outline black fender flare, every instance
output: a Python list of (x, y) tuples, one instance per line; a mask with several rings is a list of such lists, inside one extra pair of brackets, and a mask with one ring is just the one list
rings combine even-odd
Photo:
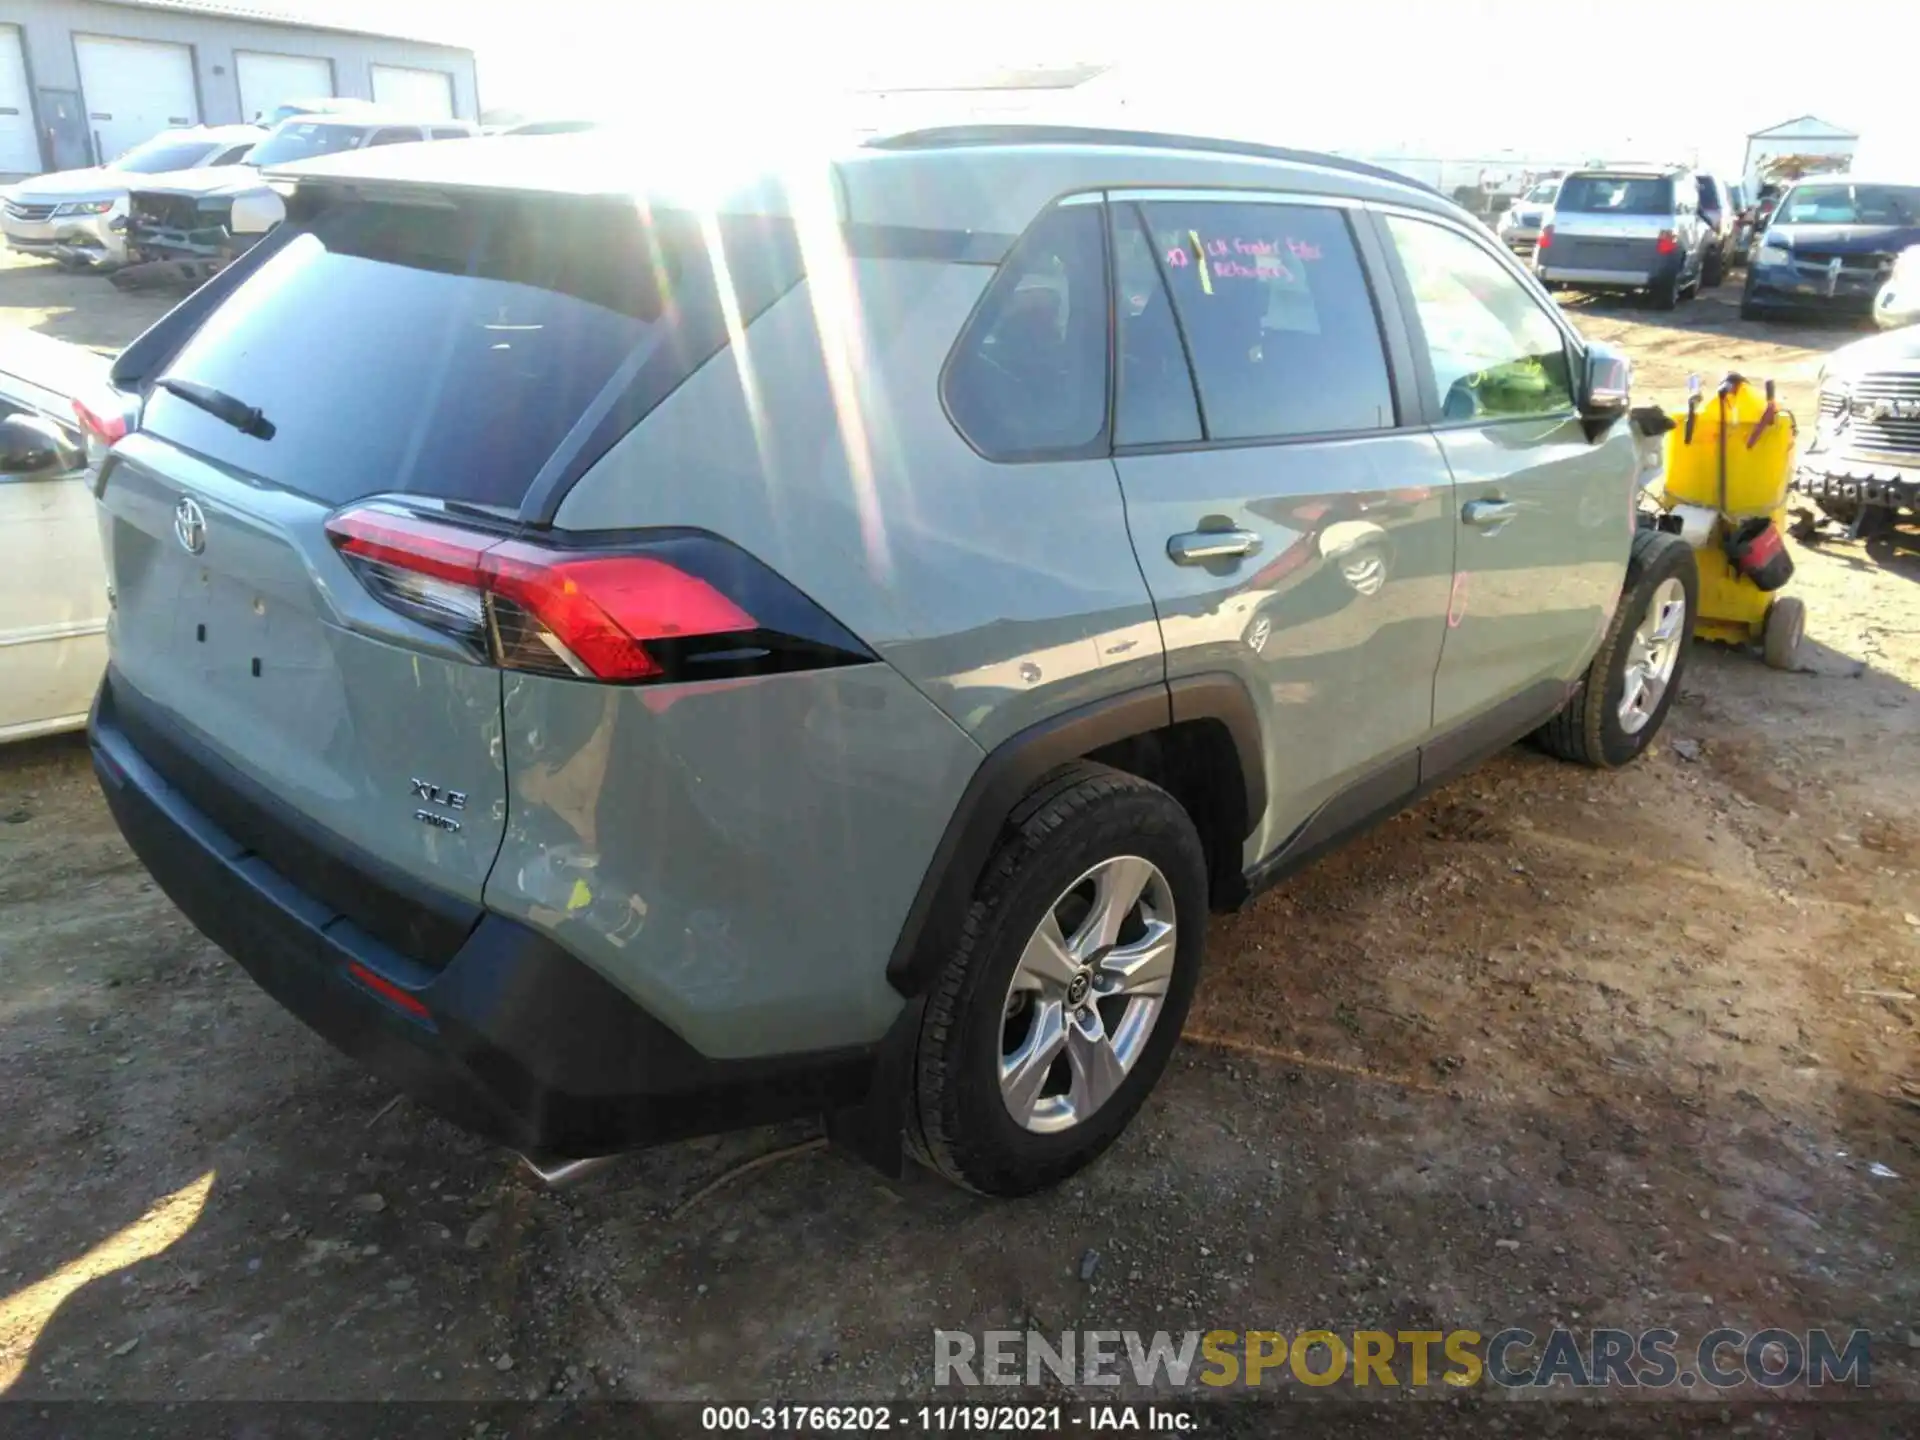
[(1267, 798), (1263, 743), (1256, 709), (1243, 681), (1235, 675), (1213, 672), (1123, 692), (1049, 718), (1011, 736), (987, 753), (962, 793), (907, 912), (886, 968), (888, 983), (903, 996), (922, 995), (945, 954), (943, 940), (954, 936), (1013, 806), (1043, 777), (1062, 765), (1109, 746), (1183, 722), (1213, 720), (1224, 726), (1237, 752), (1244, 789), (1244, 811), (1234, 822), (1243, 841), (1265, 813)]

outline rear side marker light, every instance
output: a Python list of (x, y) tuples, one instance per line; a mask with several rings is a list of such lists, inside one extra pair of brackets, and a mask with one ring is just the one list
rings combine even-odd
[(382, 503), (351, 507), (327, 521), (328, 535), (368, 592), (390, 608), (461, 642), (477, 659), (510, 670), (624, 685), (758, 673), (868, 661), (874, 657), (836, 622), (758, 562), (719, 538), (694, 532), (657, 532), (616, 548), (567, 546), (495, 534)]

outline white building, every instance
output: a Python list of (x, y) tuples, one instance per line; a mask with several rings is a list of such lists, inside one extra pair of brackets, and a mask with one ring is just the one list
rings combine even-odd
[(249, 120), (283, 102), (335, 96), (372, 100), (423, 118), (478, 118), (479, 108), (474, 58), (469, 49), (386, 32), (370, 33), (334, 19), (330, 0), (8, 0), (0, 10), (0, 179), (101, 163), (166, 129)]
[(1844, 162), (1835, 168), (1845, 168), (1845, 162), (1850, 162), (1859, 144), (1860, 136), (1811, 115), (1807, 115), (1749, 134), (1743, 171), (1750, 193), (1760, 183), (1762, 167), (1770, 160), (1789, 155), (1830, 156)]

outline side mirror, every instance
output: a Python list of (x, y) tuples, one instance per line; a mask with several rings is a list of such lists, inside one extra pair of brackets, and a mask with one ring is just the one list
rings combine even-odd
[(17, 413), (0, 420), (0, 480), (48, 478), (81, 470), (86, 462), (85, 451), (52, 422), (35, 414)]
[(1624, 353), (1598, 342), (1589, 342), (1578, 400), (1579, 412), (1586, 423), (1589, 437), (1596, 439), (1629, 411), (1631, 400), (1632, 363)]

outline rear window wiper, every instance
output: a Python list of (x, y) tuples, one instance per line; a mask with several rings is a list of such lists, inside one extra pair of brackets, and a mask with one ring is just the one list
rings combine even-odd
[(157, 386), (205, 411), (243, 433), (264, 440), (270, 440), (276, 432), (273, 424), (267, 420), (262, 411), (221, 390), (195, 382), (164, 377), (155, 382)]

